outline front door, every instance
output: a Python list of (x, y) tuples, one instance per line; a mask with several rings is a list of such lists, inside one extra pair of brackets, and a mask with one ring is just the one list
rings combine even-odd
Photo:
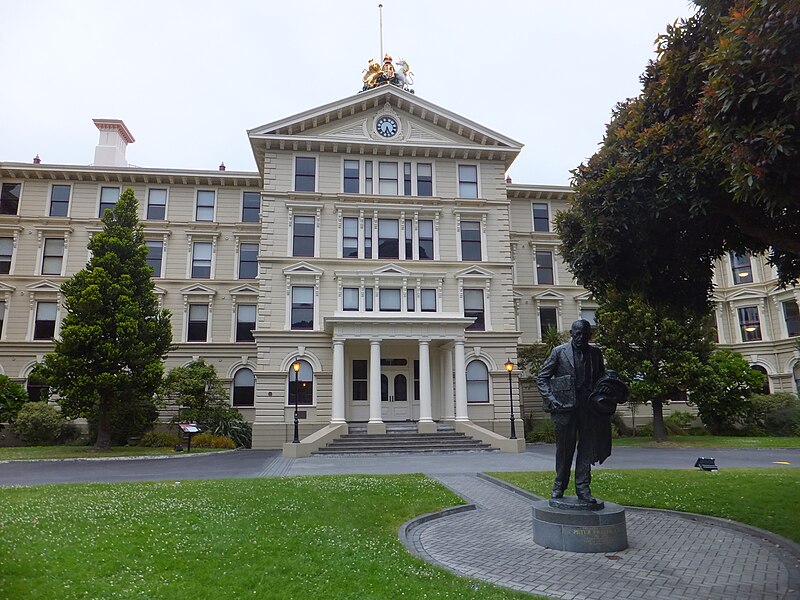
[(383, 367), (381, 375), (381, 393), (382, 419), (386, 421), (404, 421), (412, 419), (411, 410), (411, 404), (409, 401), (409, 383), (408, 372), (403, 370), (387, 368)]

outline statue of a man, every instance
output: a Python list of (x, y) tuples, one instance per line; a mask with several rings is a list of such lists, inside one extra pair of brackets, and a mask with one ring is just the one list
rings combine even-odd
[(591, 464), (605, 460), (610, 455), (611, 445), (610, 419), (618, 402), (627, 401), (627, 386), (612, 372), (606, 375), (601, 349), (589, 345), (591, 326), (587, 320), (577, 320), (572, 324), (570, 332), (571, 341), (554, 348), (542, 367), (537, 379), (537, 384), (543, 399), (545, 411), (550, 413), (556, 437), (556, 474), (551, 493), (553, 499), (562, 498), (569, 482), (571, 467), (577, 443), (577, 456), (575, 462), (575, 486), (578, 499), (583, 503), (596, 504), (597, 500), (591, 494)]

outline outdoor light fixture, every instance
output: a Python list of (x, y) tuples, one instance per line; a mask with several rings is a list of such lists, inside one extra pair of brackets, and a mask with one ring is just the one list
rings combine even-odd
[(743, 271), (736, 274), (741, 278), (743, 278), (748, 276), (751, 274), (747, 271)]
[(747, 326), (743, 329), (748, 332), (752, 332), (756, 330), (756, 327), (754, 326)]
[(508, 373), (509, 377), (509, 395), (511, 414), (510, 412), (511, 428), (511, 432), (510, 439), (517, 439), (515, 427), (515, 423), (513, 403), (513, 395), (512, 376), (512, 372), (514, 368), (514, 363), (510, 362), (510, 357), (504, 365)]
[(713, 458), (699, 457), (696, 462), (694, 466), (703, 470), (704, 471), (718, 471), (719, 469), (715, 463), (715, 459)]
[(295, 380), (295, 388), (294, 411), (294, 434), (293, 443), (299, 443), (299, 426), (298, 403), (298, 399), (300, 391), (298, 383), (299, 371), (301, 367), (299, 359), (293, 363), (292, 368), (294, 370)]

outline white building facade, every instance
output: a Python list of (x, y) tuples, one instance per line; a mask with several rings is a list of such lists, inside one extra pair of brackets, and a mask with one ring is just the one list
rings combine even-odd
[[(301, 452), (311, 451), (358, 423), (379, 434), (393, 422), (414, 423), (420, 432), (431, 432), (444, 422), (505, 450), (519, 451), (520, 441), (508, 441), (513, 403), (517, 431), (522, 438), (520, 407), (538, 408), (538, 395), (505, 370), (504, 362), (516, 362), (517, 345), (538, 342), (548, 325), (565, 331), (577, 317), (593, 321), (596, 305), (559, 260), (552, 216), (570, 203), (569, 187), (512, 184), (505, 174), (523, 145), (392, 85), (385, 85), (248, 131), (258, 172), (196, 171), (131, 167), (125, 162), (125, 148), (134, 138), (121, 121), (96, 120), (101, 138), (92, 167), (0, 162), (0, 372), (37, 389), (27, 376), (56, 338), (63, 310), (60, 284), (86, 264), (88, 238), (102, 227), (98, 216), (129, 186), (137, 194), (160, 303), (171, 311), (176, 349), (168, 356), (167, 369), (203, 357), (230, 387), (231, 401), (253, 424), (254, 448), (279, 448), (292, 440), (295, 400), (300, 414)], [(771, 391), (797, 391), (800, 379), (798, 291), (777, 289), (775, 275), (758, 257), (731, 257), (716, 268), (717, 325), (720, 345), (738, 350), (768, 374)]]

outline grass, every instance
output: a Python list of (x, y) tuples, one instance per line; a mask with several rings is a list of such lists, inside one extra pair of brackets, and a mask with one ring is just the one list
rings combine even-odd
[[(592, 494), (600, 498), (629, 506), (662, 508), (727, 518), (768, 530), (800, 543), (800, 512), (797, 506), (796, 492), (800, 487), (800, 468), (785, 467), (770, 469), (724, 469), (717, 472), (658, 470), (597, 470), (592, 473)], [(493, 473), (494, 476), (541, 496), (548, 496), (552, 485), (552, 473)]]
[(650, 437), (622, 437), (613, 440), (613, 445), (619, 446), (665, 447), (676, 448), (800, 448), (800, 437), (752, 437), (669, 435), (666, 442), (657, 442)]
[[(96, 450), (91, 446), (54, 446), (0, 447), (0, 461), (5, 460), (56, 459), (71, 458), (98, 458), (143, 456), (185, 454), (185, 452), (176, 454), (172, 448), (160, 448), (129, 446), (112, 447), (108, 450)], [(191, 454), (203, 452), (218, 451), (218, 449), (204, 448), (192, 448)]]
[(519, 599), (531, 596), (495, 587), (461, 578), (410, 555), (398, 540), (398, 527), (411, 517), (461, 503), (458, 497), (435, 482), (420, 475), (397, 476), (347, 476), (141, 483), (39, 486), (0, 489), (0, 598), (208, 598), (212, 597), (289, 599), (304, 598), (365, 599)]

